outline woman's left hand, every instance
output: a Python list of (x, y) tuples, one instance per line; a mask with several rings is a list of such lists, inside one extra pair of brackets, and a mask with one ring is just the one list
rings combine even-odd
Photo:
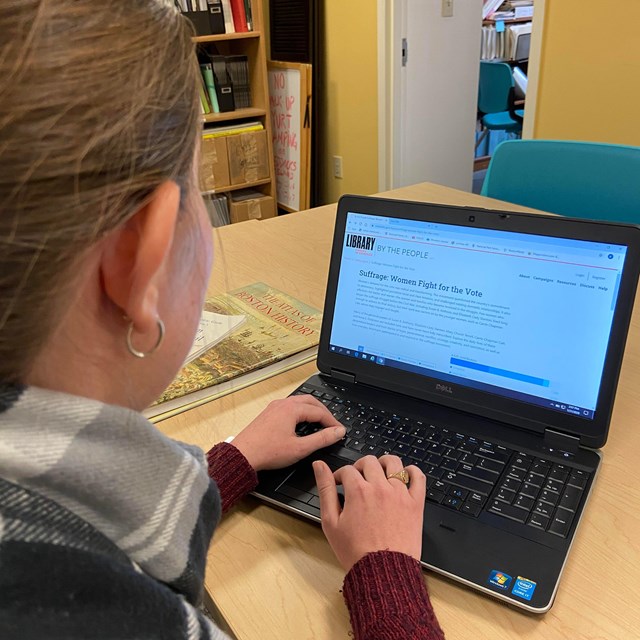
[[(318, 449), (331, 445), (344, 438), (346, 432), (344, 427), (336, 420), (325, 406), (311, 395), (298, 395), (271, 402), (248, 426), (235, 437), (232, 443), (246, 458), (256, 471), (282, 468), (290, 465), (307, 456)], [(297, 436), (295, 432), (296, 425), (303, 422), (318, 423), (324, 427), (315, 433), (305, 436)]]

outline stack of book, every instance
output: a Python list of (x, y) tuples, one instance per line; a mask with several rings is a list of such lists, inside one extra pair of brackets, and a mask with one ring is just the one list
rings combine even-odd
[(176, 7), (190, 19), (194, 24), (198, 35), (215, 35), (248, 32), (253, 30), (253, 25), (251, 5), (251, 0), (173, 0)]
[(209, 217), (212, 227), (218, 227), (230, 224), (230, 218), (228, 200), (228, 196), (224, 194), (203, 194), (203, 198)]
[(233, 55), (229, 56), (211, 55), (200, 63), (201, 75), (201, 85), (200, 89), (201, 109), (203, 114), (228, 112), (238, 109), (251, 107), (251, 96), (250, 91), (248, 59), (246, 55)]

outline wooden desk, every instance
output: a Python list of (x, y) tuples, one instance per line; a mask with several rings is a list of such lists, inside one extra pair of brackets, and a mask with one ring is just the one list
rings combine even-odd
[[(424, 573), (434, 607), (448, 638), (594, 639), (625, 640), (640, 637), (640, 608), (636, 591), (640, 576), (640, 434), (640, 314), (636, 307), (601, 472), (574, 543), (553, 608), (544, 616), (529, 615), (432, 573)], [(318, 526), (247, 498), (222, 521), (208, 555), (206, 586), (218, 608), (240, 640), (295, 639), (333, 640), (348, 637), (348, 615), (340, 592), (344, 575)], [(211, 291), (228, 290), (260, 279), (286, 291), (308, 303), (322, 309), (335, 211), (334, 205), (262, 222), (250, 221), (216, 231), (217, 248)], [(206, 448), (240, 430), (272, 399), (284, 397), (316, 370), (309, 364), (160, 423), (161, 430), (175, 438)], [(434, 185), (424, 184), (392, 191), (387, 196), (455, 204), (479, 205), (523, 210), (477, 196)]]

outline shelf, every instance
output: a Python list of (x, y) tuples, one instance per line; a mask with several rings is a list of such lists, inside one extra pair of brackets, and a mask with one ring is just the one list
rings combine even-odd
[(199, 36), (192, 37), (193, 42), (198, 43), (203, 43), (238, 40), (256, 38), (260, 38), (262, 32), (256, 31), (252, 31), (248, 32), (244, 32), (228, 34), (222, 34)]
[(203, 191), (200, 194), (204, 196), (209, 195), (214, 195), (227, 192), (239, 190), (247, 188), (251, 188), (271, 183), (271, 178), (267, 178), (261, 180), (252, 182), (235, 185), (226, 186), (211, 190)]
[(487, 19), (483, 20), (483, 25), (486, 26), (495, 25), (496, 22), (503, 22), (506, 24), (512, 24), (530, 22), (534, 19), (531, 17), (525, 17), (523, 18), (497, 19), (497, 20), (492, 19)]
[(266, 115), (266, 109), (250, 108), (238, 109), (233, 111), (218, 113), (202, 114), (203, 120), (207, 124), (247, 118), (251, 118), (262, 117)]

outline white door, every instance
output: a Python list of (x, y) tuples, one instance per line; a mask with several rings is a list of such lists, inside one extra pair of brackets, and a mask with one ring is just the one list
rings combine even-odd
[[(482, 13), (482, 0), (388, 0), (385, 17), (392, 23), (385, 26), (388, 56), (386, 86), (391, 88), (391, 96), (387, 96), (386, 125), (391, 162), (390, 170), (387, 174), (393, 188), (427, 181), (469, 191), (472, 185)], [(453, 17), (442, 17), (448, 5), (453, 12)], [(407, 45), (403, 62), (403, 40)]]

